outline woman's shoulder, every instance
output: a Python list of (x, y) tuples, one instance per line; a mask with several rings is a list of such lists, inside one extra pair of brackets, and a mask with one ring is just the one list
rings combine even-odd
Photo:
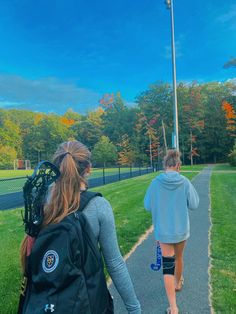
[(90, 201), (89, 205), (92, 206), (96, 207), (97, 213), (98, 213), (98, 217), (105, 216), (109, 216), (109, 214), (113, 212), (112, 209), (110, 202), (104, 197), (102, 196), (96, 196)]
[(187, 184), (191, 183), (191, 181), (185, 176), (181, 174), (179, 174), (179, 175), (183, 181)]
[(188, 191), (189, 189), (192, 184), (190, 180), (191, 179), (189, 179), (186, 177), (180, 174), (180, 175), (183, 180), (184, 186)]
[(162, 180), (162, 179), (164, 175), (164, 173), (161, 173), (159, 174), (155, 177), (152, 179), (151, 183), (156, 184), (161, 180)]
[(91, 204), (99, 206), (105, 206), (103, 207), (110, 206), (110, 203), (109, 202), (105, 197), (101, 196), (95, 196), (90, 202)]

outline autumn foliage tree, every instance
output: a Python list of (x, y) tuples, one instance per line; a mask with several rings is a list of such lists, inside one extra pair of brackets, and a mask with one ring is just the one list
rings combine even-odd
[(118, 159), (118, 163), (121, 165), (131, 165), (135, 162), (136, 158), (136, 153), (134, 148), (130, 142), (130, 140), (127, 134), (126, 134), (122, 136), (122, 139), (120, 143), (119, 144)]
[(225, 100), (223, 100), (222, 105), (222, 107), (225, 113), (226, 121), (226, 128), (229, 132), (229, 136), (234, 137), (236, 137), (236, 115), (235, 111), (233, 107), (230, 103)]
[(192, 166), (193, 163), (193, 158), (199, 156), (198, 150), (199, 150), (197, 139), (199, 135), (202, 131), (204, 127), (204, 115), (202, 97), (201, 90), (201, 86), (194, 83), (188, 87), (181, 83), (178, 87), (178, 95), (179, 107), (180, 125), (179, 129), (180, 133), (180, 146), (184, 159), (186, 151), (189, 158)]
[(138, 118), (136, 124), (137, 140), (139, 144), (139, 148), (146, 154), (150, 163), (151, 168), (152, 167), (154, 162), (157, 161), (158, 153), (159, 153), (158, 149), (159, 147), (158, 132), (156, 126), (159, 115), (158, 114), (154, 115), (149, 119), (147, 117), (143, 111), (139, 112), (137, 116)]
[[(123, 100), (120, 93), (106, 94), (101, 100), (97, 109), (83, 115), (69, 109), (62, 115), (33, 112), (27, 110), (5, 109), (0, 109), (0, 160), (9, 159), (11, 164), (12, 158), (29, 159), (33, 166), (42, 159), (50, 159), (58, 144), (68, 140), (78, 140), (84, 143), (92, 151), (100, 141), (102, 137), (107, 137), (117, 150), (120, 164), (129, 165), (135, 162), (141, 164), (154, 164), (161, 161), (166, 150), (172, 146), (173, 119), (173, 93), (171, 84), (160, 82), (153, 84), (136, 98), (136, 106), (128, 106)], [(184, 163), (199, 163), (227, 161), (228, 155), (232, 152), (236, 136), (236, 84), (232, 81), (223, 83), (215, 82), (200, 84), (196, 82), (190, 83), (179, 83), (177, 87), (179, 123), (179, 144)], [(3, 161), (0, 167), (8, 167)]]

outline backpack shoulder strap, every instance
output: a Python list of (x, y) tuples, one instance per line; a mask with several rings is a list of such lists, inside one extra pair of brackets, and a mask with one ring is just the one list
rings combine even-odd
[(102, 194), (98, 192), (84, 191), (83, 191), (80, 196), (80, 202), (79, 211), (82, 211), (87, 205), (90, 201), (92, 199), (97, 196), (103, 197), (102, 196)]

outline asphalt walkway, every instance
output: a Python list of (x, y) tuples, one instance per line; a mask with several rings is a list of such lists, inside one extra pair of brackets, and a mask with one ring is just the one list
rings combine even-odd
[[(192, 180), (192, 181), (199, 195), (200, 199), (199, 209), (190, 212), (190, 216), (191, 236), (187, 242), (184, 259), (185, 264), (184, 269), (184, 276), (185, 280), (183, 290), (177, 294), (177, 301), (180, 314), (208, 314), (212, 312), (209, 303), (209, 282), (208, 269), (209, 265), (208, 246), (209, 245), (208, 236), (210, 225), (209, 210), (210, 206), (209, 191), (209, 187), (211, 172), (211, 168), (203, 168), (205, 169)], [(162, 271), (156, 272), (150, 269), (150, 264), (155, 262), (155, 245), (153, 233), (148, 236), (148, 237), (135, 251), (126, 261), (135, 289), (138, 298), (141, 304), (143, 314), (157, 314), (165, 313), (168, 303), (163, 283)], [(112, 284), (109, 288), (114, 298), (115, 314), (123, 314), (127, 313), (122, 301)]]

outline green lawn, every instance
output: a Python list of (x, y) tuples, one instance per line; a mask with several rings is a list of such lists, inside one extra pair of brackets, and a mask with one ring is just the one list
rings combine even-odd
[(214, 164), (213, 170), (216, 171), (236, 171), (236, 167), (231, 166), (228, 164), (216, 164), (215, 166)]
[[(141, 176), (96, 188), (95, 190), (99, 191), (111, 202), (114, 212), (120, 249), (123, 255), (129, 252), (138, 239), (151, 225), (151, 219), (150, 214), (145, 211), (143, 207), (143, 200), (146, 189), (151, 181), (158, 173), (152, 173), (150, 174)], [(0, 314), (15, 314), (17, 305), (20, 286), (20, 281), (19, 250), (20, 243), (23, 236), (23, 229), (21, 215), (21, 209), (6, 211), (0, 211), (0, 271)], [(189, 173), (185, 175), (190, 179), (197, 173)]]
[[(0, 170), (0, 195), (8, 194), (21, 191), (26, 179), (25, 180), (26, 175), (31, 175), (33, 170)], [(90, 177), (91, 179), (101, 177), (103, 176), (103, 170), (101, 169), (92, 169), (92, 171)], [(119, 172), (118, 168), (106, 168), (105, 171), (105, 176), (116, 175), (118, 176)], [(120, 173), (130, 173), (130, 168), (120, 168)], [(140, 169), (138, 168), (132, 168), (132, 172), (137, 171)], [(8, 179), (12, 178), (13, 180), (4, 180), (5, 178)], [(145, 168), (140, 168), (145, 170), (147, 169)]]
[(24, 177), (26, 177), (27, 175), (31, 175), (33, 173), (33, 169), (29, 170), (0, 170), (0, 179), (3, 178), (5, 179), (6, 178)]
[(26, 180), (25, 178), (16, 178), (13, 180), (12, 180), (4, 181), (6, 180), (0, 181), (0, 195), (8, 194), (16, 192), (22, 191), (23, 186)]
[(186, 166), (181, 166), (181, 170), (188, 171), (200, 171), (205, 167), (208, 165), (196, 165), (190, 166), (192, 165), (188, 165)]
[(19, 248), (21, 240), (23, 236), (23, 230), (22, 221), (21, 217), (20, 210), (12, 210), (8, 212), (0, 211), (0, 276), (0, 314), (15, 314), (19, 295), (21, 277), (20, 273), (19, 260)]
[(212, 225), (213, 223), (211, 234), (211, 256), (212, 260), (211, 279), (212, 290), (213, 294), (212, 298), (213, 306), (216, 314), (232, 313), (236, 313), (236, 174), (226, 173), (220, 173), (214, 172), (211, 181), (211, 208)]
[[(0, 179), (10, 178), (23, 177), (27, 177), (25, 176), (30, 175), (33, 173), (33, 169), (29, 170), (0, 170)], [(102, 168), (93, 168), (92, 171), (91, 176), (92, 178), (97, 177), (101, 177), (103, 173), (103, 172)], [(119, 172), (118, 168), (105, 168), (105, 175), (119, 174), (117, 173)], [(124, 167), (120, 168), (120, 170), (121, 173), (128, 172), (130, 171), (130, 168), (128, 167)], [(135, 171), (140, 169), (136, 167), (137, 168), (132, 168), (132, 171)], [(147, 169), (145, 168), (140, 168), (143, 169)]]

